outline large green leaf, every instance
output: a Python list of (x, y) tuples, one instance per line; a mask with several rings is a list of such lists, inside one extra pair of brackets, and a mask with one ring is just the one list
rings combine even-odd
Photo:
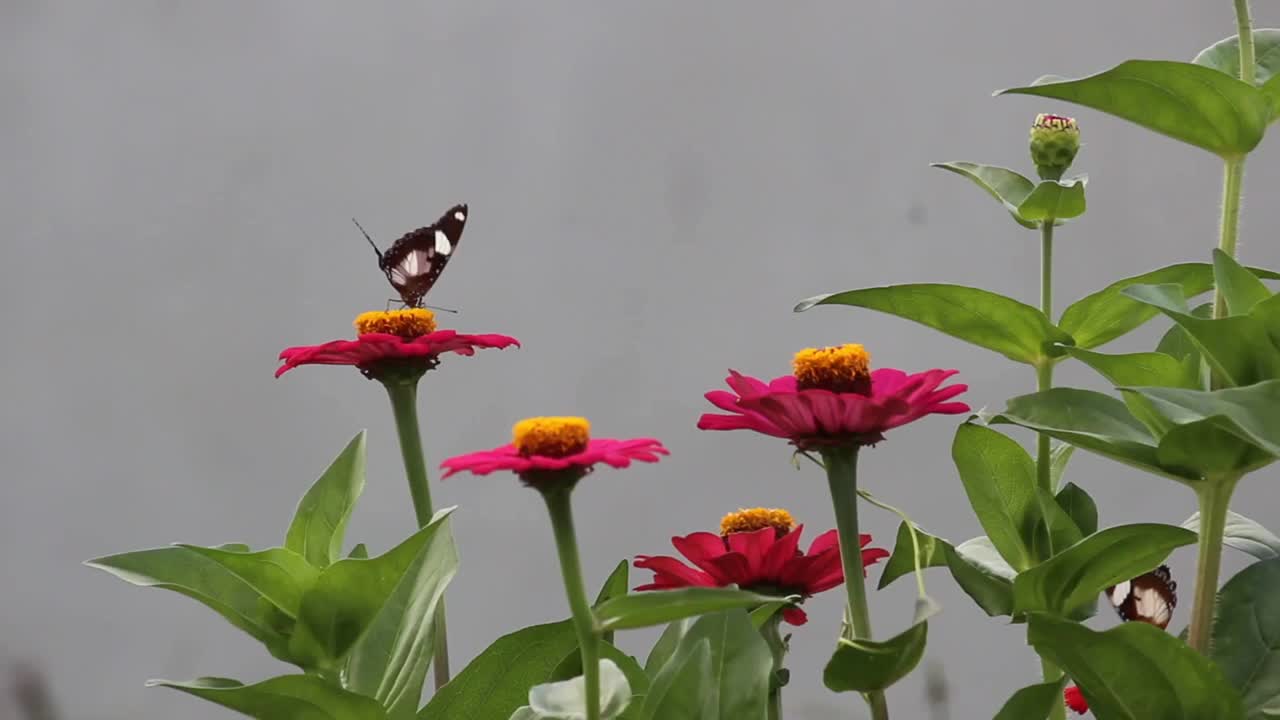
[[(1255, 29), (1253, 33), (1255, 60), (1255, 84), (1261, 87), (1280, 72), (1280, 29)], [(1191, 62), (1212, 68), (1233, 77), (1240, 77), (1239, 35), (1232, 35), (1201, 51)]]
[(340, 557), (346, 525), (365, 484), (366, 433), (362, 430), (349, 443), (302, 498), (287, 533), (285, 547), (302, 556), (316, 568), (325, 568)]
[(1022, 688), (1014, 693), (992, 720), (1024, 720), (1044, 718), (1055, 708), (1063, 704), (1063, 693), (1064, 680), (1037, 684)]
[[(451, 549), (444, 549), (421, 565), (426, 547), (436, 543), (441, 535), (448, 536), (447, 517), (453, 508), (438, 511), (428, 524), (399, 545), (380, 556), (368, 559), (343, 558), (326, 568), (302, 598), (298, 629), (291, 641), (291, 650), (301, 656), (314, 653), (313, 663), (332, 666), (342, 661), (362, 637), (379, 621), (383, 632), (391, 632), (382, 622), (390, 624), (398, 613), (397, 604), (407, 602), (410, 597), (421, 603), (409, 586), (400, 587), (406, 581), (412, 585), (420, 581), (432, 585), (452, 576), (453, 569), (450, 565)], [(402, 639), (415, 647), (420, 637)], [(415, 626), (414, 633), (424, 632), (423, 628)], [(410, 647), (402, 645), (398, 648), (406, 652)], [(449, 547), (452, 540), (443, 540)]]
[(1104, 632), (1096, 632), (1076, 623), (1038, 614), (1029, 619), (1028, 640), (1038, 653), (1064, 670), (1078, 684), (1096, 719), (1104, 720), (1245, 720), (1240, 698), (1213, 664), (1173, 636), (1147, 623), (1126, 623)]
[(1034, 229), (1038, 227), (1038, 223), (1020, 217), (1018, 208), (1036, 186), (1031, 180), (1012, 170), (1002, 167), (966, 162), (932, 163), (932, 166), (957, 174), (970, 180), (976, 185), (984, 190), (1004, 206), (1014, 220), (1024, 227)]
[(1012, 585), (1016, 572), (1000, 555), (987, 537), (981, 536), (966, 541), (953, 548), (945, 547), (947, 564), (953, 578), (965, 593), (990, 617), (1009, 616), (1013, 610), (1013, 594)]
[[(1224, 544), (1235, 549), (1246, 553), (1260, 560), (1268, 560), (1280, 558), (1280, 538), (1257, 522), (1249, 518), (1228, 510), (1224, 536)], [(1198, 533), (1200, 525), (1200, 515), (1197, 511), (1181, 525), (1189, 530)]]
[(1014, 440), (988, 427), (967, 423), (958, 427), (952, 444), (952, 457), (966, 491), (970, 504), (991, 541), (1001, 554), (1015, 569), (1022, 570), (1035, 565), (1035, 554), (1031, 548), (1041, 516), (1036, 491), (1036, 471), (1034, 462), (1025, 449)]
[(1158, 385), (1174, 387), (1193, 388), (1199, 387), (1197, 375), (1176, 358), (1160, 352), (1144, 352), (1120, 354), (1106, 354), (1078, 348), (1070, 348), (1066, 351), (1102, 375), (1113, 385)]
[(1058, 504), (1072, 520), (1081, 533), (1086, 537), (1095, 533), (1098, 526), (1098, 511), (1095, 503), (1086, 491), (1073, 483), (1069, 483), (1056, 494), (1055, 499)]
[(1085, 106), (1128, 120), (1156, 132), (1225, 157), (1242, 155), (1252, 150), (1261, 140), (1271, 116), (1270, 102), (1261, 91), (1213, 69), (1189, 63), (1168, 61), (1130, 60), (1113, 68), (1083, 79), (1050, 81), (1004, 90), (997, 94), (1023, 94), (1057, 99)]
[(1179, 424), (1208, 419), (1219, 419), (1222, 427), (1271, 455), (1280, 455), (1280, 380), (1271, 380), (1243, 387), (1236, 387), (1213, 391), (1208, 391), (1158, 387), (1136, 387), (1120, 388), (1124, 392), (1137, 393), (1151, 402), (1155, 408)]
[(1042, 181), (1026, 198), (1018, 207), (1018, 213), (1022, 219), (1039, 223), (1074, 218), (1084, 214), (1087, 209), (1085, 195), (1086, 178), (1081, 177), (1062, 181), (1050, 180)]
[(1223, 298), (1231, 315), (1244, 315), (1252, 311), (1257, 304), (1272, 296), (1271, 292), (1262, 281), (1228, 254), (1219, 249), (1213, 249), (1213, 261), (1216, 287)]
[[(742, 608), (708, 614), (687, 626), (667, 660), (657, 671), (645, 701), (644, 717), (660, 720), (667, 718), (697, 718), (704, 720), (765, 720), (766, 703), (773, 671), (773, 657), (768, 645)], [(701, 653), (707, 653), (708, 663), (701, 660)]]
[(251, 685), (245, 685), (236, 680), (208, 677), (186, 682), (154, 680), (148, 682), (149, 686), (169, 687), (201, 698), (260, 720), (387, 720), (387, 715), (375, 700), (344, 690), (313, 675), (284, 675)]
[[(1215, 417), (1182, 424), (1172, 428), (1160, 438), (1157, 456), (1161, 464), (1168, 467), (1179, 467), (1208, 479), (1243, 475), (1272, 463), (1275, 457), (1239, 436), (1239, 432), (1229, 420)], [(1147, 400), (1130, 392), (1126, 396), (1142, 401)]]
[(603, 631), (639, 628), (665, 624), (681, 618), (737, 608), (751, 608), (784, 599), (783, 598), (730, 588), (689, 587), (684, 589), (655, 591), (627, 595), (609, 600), (595, 608), (599, 628)]
[(1015, 612), (1048, 612), (1063, 616), (1091, 601), (1107, 587), (1143, 574), (1160, 565), (1173, 549), (1196, 542), (1196, 535), (1184, 528), (1159, 524), (1135, 524), (1108, 528), (1094, 534), (1037, 566), (1021, 573), (1014, 580)]
[(571, 621), (565, 621), (527, 627), (500, 637), (476, 657), (432, 697), (418, 715), (419, 720), (505, 720), (518, 708), (526, 703), (529, 689), (551, 679), (555, 670), (568, 653), (575, 651), (578, 646), (577, 637)]
[[(537, 685), (529, 690), (529, 707), (536, 717), (552, 720), (582, 720), (588, 716), (584, 678), (580, 675), (571, 679)], [(601, 720), (612, 720), (621, 716), (630, 702), (632, 693), (626, 676), (616, 663), (608, 659), (602, 659), (599, 663), (599, 710)]]
[(706, 691), (714, 684), (711, 640), (703, 637), (683, 648), (659, 669), (654, 676), (649, 692), (645, 696), (641, 716), (646, 720), (661, 720), (665, 718), (697, 720), (719, 718), (718, 699), (715, 693)]
[(191, 545), (178, 545), (219, 565), (242, 579), (266, 599), (290, 617), (295, 618), (299, 615), (301, 599), (317, 580), (321, 572), (309, 564), (301, 555), (285, 548), (275, 548), (254, 552), (244, 552), (202, 547)]
[(391, 720), (413, 718), (418, 708), (427, 670), (433, 658), (436, 610), (447, 586), (457, 571), (458, 557), (448, 517), (444, 516), (403, 572), (398, 582), (347, 657), (344, 682), (347, 688), (378, 700), (386, 707)]
[(818, 305), (848, 305), (876, 310), (914, 321), (973, 344), (995, 351), (1014, 361), (1033, 364), (1045, 361), (1054, 353), (1053, 344), (1073, 344), (1072, 338), (1054, 326), (1040, 310), (1011, 298), (977, 288), (944, 284), (909, 284), (854, 290), (809, 298), (798, 304), (794, 310), (801, 312)]
[(1213, 627), (1211, 656), (1226, 677), (1227, 681), (1241, 693), (1248, 718), (1264, 718), (1263, 708), (1280, 706), (1280, 558), (1254, 563), (1239, 573), (1224, 585), (1220, 592), (1216, 621)]
[(868, 692), (886, 689), (911, 672), (923, 656), (927, 640), (928, 618), (937, 607), (917, 602), (916, 618), (910, 628), (884, 641), (841, 638), (835, 652), (824, 669), (823, 680), (827, 688), (836, 692)]

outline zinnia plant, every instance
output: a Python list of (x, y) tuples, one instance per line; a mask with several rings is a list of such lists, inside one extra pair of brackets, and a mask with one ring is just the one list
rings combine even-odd
[[(782, 720), (791, 643), (835, 645), (821, 680), (834, 693), (852, 693), (850, 717), (890, 718), (890, 692), (925, 657), (931, 622), (974, 622), (973, 608), (941, 609), (925, 591), (929, 568), (942, 568), (991, 622), (1024, 633), (1035, 678), (992, 678), (989, 708), (966, 717), (1063, 720), (1069, 711), (1107, 720), (1263, 720), (1280, 714), (1280, 538), (1232, 508), (1235, 490), (1280, 457), (1280, 300), (1270, 285), (1280, 274), (1238, 260), (1244, 166), (1280, 114), (1280, 29), (1253, 29), (1247, 0), (1233, 0), (1238, 31), (1187, 61), (1132, 60), (1077, 80), (1051, 76), (1000, 92), (1106, 113), (1218, 158), (1223, 166), (1222, 194), (1203, 199), (1204, 212), (1220, 211), (1218, 240), (1203, 262), (1179, 262), (1110, 283), (1060, 309), (1055, 303), (1054, 258), (1085, 244), (1072, 222), (1086, 212), (1086, 176), (1072, 173), (1082, 151), (1083, 123), (1055, 108), (1034, 117), (1026, 141), (1034, 174), (963, 160), (935, 164), (985, 192), (1040, 251), (1035, 267), (1020, 268), (1040, 289), (1028, 302), (961, 283), (916, 283), (852, 289), (803, 299), (794, 310), (839, 307), (878, 311), (923, 325), (1025, 368), (1025, 394), (1003, 401), (974, 397), (956, 369), (873, 369), (868, 349), (855, 343), (795, 352), (789, 374), (765, 381), (731, 370), (724, 388), (705, 393), (712, 408), (695, 421), (700, 430), (752, 432), (822, 471), (827, 487), (800, 473), (783, 487), (790, 498), (809, 492), (830, 500), (830, 517), (808, 518), (826, 529), (804, 545), (804, 529), (785, 509), (756, 507), (727, 514), (716, 533), (669, 527), (674, 555), (631, 555), (603, 579), (584, 572), (571, 498), (598, 512), (618, 471), (658, 492), (682, 492), (700, 481), (657, 438), (596, 438), (584, 417), (533, 417), (515, 423), (507, 445), (447, 457), (443, 477), (510, 472), (545, 503), (566, 600), (565, 612), (500, 636), (454, 675), (449, 668), (444, 596), (460, 560), (451, 529), (484, 508), (434, 508), (417, 402), (418, 383), (448, 357), (519, 345), (513, 337), (438, 329), (434, 314), (418, 306), (456, 248), (469, 208), (462, 204), (383, 250), (372, 240), (380, 268), (408, 307), (359, 315), (354, 338), (283, 350), (276, 377), (304, 365), (346, 365), (381, 384), (389, 395), (417, 529), (387, 549), (348, 543), (345, 530), (365, 485), (366, 438), (359, 432), (302, 495), (278, 547), (178, 544), (100, 557), (88, 563), (132, 584), (167, 589), (200, 602), (294, 671), (248, 683), (223, 677), (153, 681), (262, 720)], [(925, 507), (913, 517), (870, 492), (891, 493), (896, 485), (859, 475), (859, 458), (869, 447), (899, 456), (942, 450), (899, 441), (896, 429), (921, 420), (955, 427), (950, 449), (955, 474), (926, 481), (961, 483), (979, 532), (957, 544), (924, 530), (923, 524), (971, 518), (953, 508)], [(1072, 474), (1076, 448), (1145, 472), (1145, 494), (1178, 486), (1194, 514), (1177, 526), (1163, 518), (1106, 527), (1088, 489), (1103, 479)], [(867, 578), (874, 566), (876, 591), (909, 574), (915, 580), (916, 613), (908, 627), (890, 632), (872, 626)], [(901, 518), (891, 552), (874, 546), (859, 511), (868, 504)], [(1105, 391), (1055, 385), (1055, 368), (1076, 361), (1096, 372)], [(1195, 576), (1175, 580), (1164, 563), (1173, 552), (1196, 546)], [(806, 599), (839, 587), (844, 617), (823, 617)], [(1223, 547), (1238, 549), (1256, 560), (1222, 583)], [(1164, 331), (1154, 348), (1128, 334), (1158, 317)], [(628, 629), (662, 628), (642, 658)], [(611, 534), (623, 538), (640, 521), (614, 511)], [(683, 427), (653, 430), (694, 435), (690, 416)], [(1127, 335), (1130, 348), (1102, 351)]]

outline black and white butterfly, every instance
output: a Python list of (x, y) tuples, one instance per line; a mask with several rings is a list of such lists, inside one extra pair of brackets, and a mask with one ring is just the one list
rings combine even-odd
[(1176, 589), (1178, 584), (1172, 579), (1168, 566), (1162, 565), (1154, 570), (1122, 583), (1106, 588), (1105, 594), (1121, 618), (1126, 621), (1137, 621), (1149, 623), (1163, 629), (1167, 628), (1177, 603)]
[(435, 283), (455, 251), (463, 231), (468, 215), (468, 205), (460, 204), (449, 209), (432, 225), (413, 230), (395, 241), (385, 252), (379, 249), (367, 232), (361, 230), (377, 254), (380, 267), (406, 307), (421, 307), (422, 300)]

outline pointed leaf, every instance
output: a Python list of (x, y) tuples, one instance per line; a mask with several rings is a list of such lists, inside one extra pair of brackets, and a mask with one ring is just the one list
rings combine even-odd
[(369, 556), (367, 546), (363, 543), (359, 543), (353, 547), (348, 556), (349, 558), (360, 559), (368, 559)]
[[(772, 652), (743, 609), (735, 609), (706, 615), (693, 623), (681, 637), (669, 660), (658, 670), (645, 701), (645, 718), (687, 717), (709, 720), (765, 720), (765, 709), (773, 668)], [(709, 654), (709, 665), (705, 667), (699, 656), (704, 646)]]
[(809, 298), (796, 306), (795, 311), (801, 312), (818, 305), (848, 305), (876, 310), (917, 322), (978, 346), (995, 351), (1015, 361), (1031, 364), (1044, 361), (1049, 357), (1055, 343), (1069, 345), (1074, 343), (1071, 337), (1051, 324), (1040, 310), (1007, 297), (976, 288), (943, 284), (911, 284), (860, 289)]
[(1085, 537), (1092, 535), (1097, 531), (1098, 523), (1098, 511), (1095, 503), (1086, 491), (1073, 483), (1069, 483), (1056, 494), (1056, 501), (1073, 521)]
[[(916, 565), (916, 552), (907, 522), (899, 524), (895, 546), (889, 559), (884, 565), (877, 589), (882, 589), (901, 576), (914, 573)], [(922, 569), (946, 565), (945, 542), (916, 527), (916, 536), (919, 547), (919, 564)]]
[(1272, 559), (1253, 564), (1243, 570), (1226, 583), (1220, 591), (1216, 622), (1213, 627), (1211, 656), (1230, 684), (1240, 692), (1249, 718), (1264, 718), (1263, 709), (1280, 707), (1280, 601), (1280, 559)]
[(1184, 528), (1159, 524), (1135, 524), (1109, 528), (1094, 534), (1037, 566), (1020, 573), (1014, 580), (1015, 612), (1049, 612), (1063, 616), (1091, 601), (1107, 587), (1148, 572), (1161, 564), (1173, 549), (1196, 542), (1196, 535)]
[(1019, 689), (1002, 707), (992, 720), (1026, 720), (1030, 718), (1047, 718), (1051, 711), (1063, 703), (1063, 693), (1064, 680), (1033, 685)]
[(1084, 214), (1086, 210), (1085, 189), (1085, 179), (1075, 178), (1061, 182), (1052, 180), (1042, 181), (1026, 198), (1018, 207), (1018, 215), (1025, 220), (1041, 223), (1048, 221), (1074, 218)]
[(918, 607), (917, 617), (913, 625), (901, 633), (885, 641), (841, 638), (835, 652), (824, 669), (823, 680), (827, 688), (836, 692), (867, 692), (887, 689), (912, 671), (922, 658), (927, 640), (927, 611), (922, 613)]
[(1126, 623), (1105, 632), (1096, 632), (1075, 623), (1037, 614), (1029, 620), (1028, 640), (1037, 652), (1064, 670), (1078, 684), (1095, 716), (1100, 720), (1245, 720), (1240, 698), (1213, 664), (1172, 635), (1146, 623)]
[(1272, 293), (1259, 279), (1228, 254), (1219, 249), (1213, 249), (1213, 261), (1216, 287), (1226, 303), (1231, 315), (1246, 315), (1259, 303), (1271, 297)]
[(1035, 491), (1039, 513), (1031, 545), (1033, 555), (1039, 563), (1046, 560), (1078, 542), (1083, 538), (1083, 534), (1074, 521), (1058, 503), (1056, 497), (1046, 489), (1036, 486)]
[(1266, 97), (1257, 89), (1215, 70), (1194, 64), (1168, 61), (1130, 60), (1111, 69), (1083, 79), (1052, 82), (1003, 90), (996, 94), (1024, 94), (1057, 99), (1089, 107), (1135, 123), (1153, 131), (1226, 157), (1245, 154), (1258, 145), (1270, 119), (1270, 107)]
[(645, 697), (641, 717), (656, 720), (667, 718), (719, 718), (717, 694), (706, 691), (714, 685), (712, 662), (711, 639), (702, 637), (684, 647), (661, 667), (653, 679), (649, 693)]
[(1059, 442), (1053, 442), (1051, 452), (1051, 487), (1056, 489), (1062, 487), (1062, 479), (1065, 473), (1066, 467), (1074, 451), (1075, 447), (1067, 443)]
[(261, 595), (290, 617), (298, 617), (302, 595), (317, 581), (319, 571), (308, 564), (302, 556), (286, 548), (276, 548), (255, 552), (237, 552), (184, 544), (179, 546), (214, 562), (242, 579)]
[(953, 578), (965, 593), (990, 617), (1009, 616), (1013, 610), (1013, 580), (1017, 573), (1000, 555), (987, 537), (982, 536), (966, 541), (955, 547), (945, 546), (947, 564)]
[[(1280, 29), (1255, 29), (1253, 33), (1255, 60), (1255, 84), (1259, 86), (1263, 85), (1280, 71)], [(1240, 76), (1239, 35), (1232, 35), (1201, 51), (1191, 62), (1217, 70), (1235, 78)]]
[(598, 606), (611, 599), (627, 595), (629, 584), (629, 573), (630, 565), (628, 560), (622, 560), (609, 575), (600, 590), (593, 605)]
[(693, 618), (683, 618), (669, 624), (652, 647), (645, 663), (645, 673), (653, 678), (658, 672), (673, 656), (695, 621)]
[(967, 423), (957, 428), (952, 447), (952, 455), (971, 505), (988, 537), (1004, 558), (1016, 569), (1025, 569), (1036, 563), (1031, 547), (1041, 515), (1036, 495), (1036, 472), (1034, 462), (1025, 449), (1014, 440), (988, 427)]
[(682, 618), (736, 608), (751, 608), (768, 603), (779, 601), (783, 598), (730, 588), (691, 587), (686, 589), (654, 591), (632, 594), (610, 600), (595, 609), (600, 629), (604, 631), (645, 627), (664, 624)]
[(966, 162), (932, 163), (931, 166), (951, 172), (967, 178), (984, 190), (1004, 206), (1016, 222), (1030, 230), (1038, 227), (1037, 223), (1022, 218), (1019, 214), (1018, 208), (1036, 186), (1031, 180), (1012, 170), (1006, 168)]
[(1199, 387), (1197, 376), (1188, 374), (1186, 368), (1177, 358), (1158, 352), (1143, 352), (1112, 355), (1076, 348), (1070, 348), (1066, 351), (1105, 377), (1113, 386), (1126, 385), (1158, 385), (1174, 387), (1193, 388)]
[(300, 502), (286, 536), (285, 547), (302, 556), (315, 567), (324, 568), (340, 557), (347, 522), (363, 489), (365, 480), (366, 433), (362, 431), (356, 435), (307, 492)]
[(387, 716), (381, 707), (373, 700), (342, 689), (315, 676), (307, 675), (284, 675), (251, 685), (245, 685), (237, 681), (223, 678), (201, 678), (186, 682), (159, 680), (148, 681), (148, 685), (172, 688), (201, 698), (260, 720), (386, 720)]
[[(1255, 521), (1234, 512), (1228, 511), (1223, 544), (1246, 553), (1260, 560), (1268, 560), (1280, 558), (1280, 538)], [(1200, 525), (1200, 515), (1197, 511), (1181, 525), (1188, 530), (1198, 533)]]

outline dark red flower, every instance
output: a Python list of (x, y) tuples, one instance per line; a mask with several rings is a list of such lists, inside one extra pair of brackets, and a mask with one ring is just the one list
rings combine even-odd
[(1088, 712), (1089, 708), (1088, 704), (1077, 686), (1071, 685), (1065, 689), (1063, 695), (1066, 706), (1078, 714), (1082, 715)]
[[(672, 544), (693, 566), (687, 565), (677, 557), (638, 555), (634, 567), (653, 571), (653, 582), (637, 587), (636, 591), (665, 590), (686, 587), (719, 587), (732, 585), (761, 592), (808, 597), (840, 585), (844, 580), (836, 529), (818, 535), (805, 554), (798, 549), (803, 528), (802, 524), (787, 532), (780, 527), (767, 526), (747, 532), (732, 532), (725, 535), (703, 532), (672, 538)], [(862, 563), (865, 568), (888, 556), (888, 552), (879, 548), (862, 549)], [(783, 618), (792, 625), (804, 625), (808, 616), (797, 607), (783, 610)], [(871, 540), (871, 535), (860, 535), (861, 546), (865, 548)]]
[(657, 462), (660, 455), (670, 454), (660, 441), (651, 438), (617, 439), (589, 437), (589, 423), (583, 418), (561, 417), (540, 417), (523, 420), (513, 427), (513, 443), (490, 450), (470, 453), (446, 459), (440, 466), (445, 469), (444, 479), (464, 470), (480, 476), (502, 470), (510, 471), (522, 476), (543, 471), (553, 472), (576, 468), (588, 473), (596, 464), (603, 463), (615, 468), (627, 468), (632, 461)]

